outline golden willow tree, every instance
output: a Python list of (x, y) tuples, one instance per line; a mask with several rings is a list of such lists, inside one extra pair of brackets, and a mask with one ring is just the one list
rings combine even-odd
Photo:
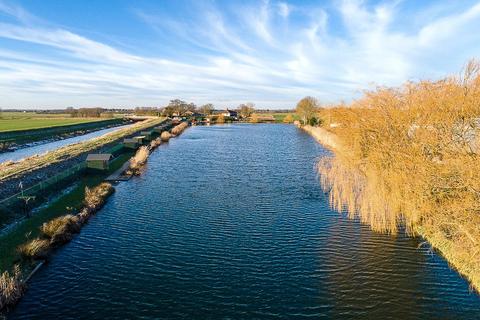
[(329, 191), (332, 205), (338, 210), (348, 212), (351, 217), (357, 217), (377, 231), (395, 233), (403, 226), (408, 233), (422, 235), (435, 247), (439, 249), (451, 263), (470, 279), (476, 288), (480, 286), (480, 67), (478, 62), (470, 61), (461, 76), (447, 78), (439, 81), (410, 82), (399, 88), (380, 88), (368, 93), (350, 106), (321, 110), (325, 129), (336, 135), (341, 145), (335, 152), (335, 157), (323, 159), (318, 165), (324, 188)]
[(297, 104), (296, 108), (296, 112), (299, 117), (304, 125), (309, 124), (311, 124), (310, 123), (312, 119), (316, 119), (316, 115), (319, 109), (319, 103), (317, 99), (309, 96), (307, 96), (299, 101)]

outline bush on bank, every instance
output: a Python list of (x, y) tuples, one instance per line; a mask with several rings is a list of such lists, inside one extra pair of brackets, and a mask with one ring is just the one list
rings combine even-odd
[(25, 290), (25, 285), (22, 280), (22, 276), (19, 266), (15, 265), (12, 274), (7, 271), (3, 272), (0, 276), (0, 310), (7, 308), (16, 304), (22, 296)]

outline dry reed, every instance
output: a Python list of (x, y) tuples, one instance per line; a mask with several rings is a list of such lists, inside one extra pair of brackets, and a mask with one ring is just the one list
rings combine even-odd
[(26, 243), (21, 245), (17, 249), (17, 251), (23, 259), (30, 260), (46, 259), (49, 253), (50, 249), (50, 241), (45, 239), (36, 238)]
[(0, 276), (0, 310), (2, 310), (15, 305), (19, 300), (22, 296), (24, 292), (26, 287), (22, 280), (22, 275), (19, 267), (15, 264), (13, 272), (11, 275), (8, 271), (3, 272)]
[(149, 149), (152, 150), (153, 150), (160, 146), (162, 142), (161, 138), (157, 138), (153, 140), (152, 140), (149, 145)]
[(150, 153), (149, 149), (145, 146), (141, 146), (137, 151), (135, 155), (130, 159), (129, 169), (127, 170), (129, 174), (139, 175), (141, 169), (145, 164), (146, 163)]
[(183, 122), (181, 123), (173, 128), (172, 127), (171, 133), (175, 136), (179, 135), (180, 134), (188, 127), (188, 123), (187, 122)]
[(332, 206), (338, 210), (346, 210), (351, 217), (356, 216), (376, 230), (391, 233), (397, 233), (400, 226), (405, 226), (408, 234), (421, 234), (435, 247), (439, 249), (449, 262), (468, 278), (476, 289), (480, 289), (480, 171), (478, 167), (480, 160), (480, 63), (470, 62), (461, 76), (435, 81), (410, 82), (399, 88), (380, 88), (375, 91), (366, 93), (364, 97), (348, 107), (339, 106), (321, 111), (323, 130), (334, 135), (338, 144), (334, 149), (335, 157), (321, 160), (319, 166), (322, 184), (330, 194)]
[(160, 136), (160, 139), (164, 142), (168, 142), (172, 136), (168, 131), (163, 131)]
[(68, 242), (72, 239), (74, 234), (79, 233), (81, 228), (81, 222), (78, 216), (69, 214), (54, 219), (48, 222), (43, 224), (41, 228), (43, 235), (50, 239), (50, 244), (54, 246), (63, 244)]
[(105, 204), (106, 200), (115, 190), (111, 184), (106, 182), (104, 182), (94, 188), (90, 188), (86, 187), (85, 189), (84, 210), (87, 210), (88, 213), (93, 213), (97, 211)]

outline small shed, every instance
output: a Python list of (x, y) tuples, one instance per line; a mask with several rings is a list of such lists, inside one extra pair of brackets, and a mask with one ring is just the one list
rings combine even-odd
[(87, 168), (102, 170), (108, 170), (110, 161), (113, 157), (112, 154), (88, 154), (86, 161), (87, 163)]
[(138, 141), (136, 139), (130, 138), (125, 138), (123, 141), (123, 143), (124, 147), (132, 149), (136, 149), (138, 146)]
[(132, 138), (132, 139), (136, 140), (138, 144), (142, 144), (144, 141), (146, 137), (142, 135), (143, 136), (136, 136)]
[(168, 125), (164, 124), (156, 127), (154, 127), (153, 131), (159, 134), (163, 133), (162, 132), (167, 130)]
[(143, 131), (142, 130), (141, 135), (145, 137), (146, 140), (152, 140), (153, 132), (154, 131)]

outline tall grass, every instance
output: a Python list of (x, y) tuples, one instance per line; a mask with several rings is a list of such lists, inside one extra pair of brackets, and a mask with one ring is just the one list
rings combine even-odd
[(22, 296), (25, 289), (25, 285), (22, 280), (22, 275), (19, 267), (15, 264), (13, 272), (11, 275), (8, 271), (6, 271), (0, 275), (0, 310), (7, 308), (16, 304)]
[(152, 150), (153, 150), (160, 146), (162, 142), (161, 138), (157, 138), (153, 140), (152, 140), (149, 145), (149, 149)]
[(18, 252), (23, 259), (28, 260), (46, 259), (49, 253), (50, 249), (50, 240), (45, 239), (36, 238), (26, 243), (21, 245), (17, 249)]
[(90, 188), (86, 187), (85, 190), (84, 209), (85, 209), (92, 213), (97, 211), (105, 204), (106, 200), (115, 190), (111, 184), (106, 182), (103, 182), (94, 188)]
[(137, 151), (135, 155), (129, 160), (130, 162), (129, 169), (128, 171), (132, 174), (136, 175), (140, 174), (140, 170), (145, 164), (149, 156), (150, 152), (148, 147), (146, 146), (141, 146)]
[(63, 216), (58, 217), (48, 222), (44, 223), (40, 229), (41, 233), (41, 237), (29, 241), (19, 246), (17, 250), (21, 257), (25, 260), (31, 260), (46, 259), (52, 248), (62, 245), (70, 241), (74, 235), (80, 232), (81, 228), (95, 212), (101, 208), (105, 202), (107, 197), (114, 192), (113, 186), (108, 183), (103, 183), (93, 188), (86, 188), (85, 193), (84, 207), (79, 214), (75, 215), (68, 214)]
[(404, 225), (409, 234), (419, 234), (427, 238), (432, 245), (440, 250), (450, 263), (471, 280), (473, 287), (480, 288), (480, 89), (480, 63), (470, 61), (462, 74), (437, 81), (410, 82), (399, 88), (381, 88), (367, 93), (349, 106), (337, 106), (320, 112), (324, 125), (323, 130), (334, 135), (338, 142), (335, 150), (335, 157), (320, 160), (319, 167), (323, 187), (330, 192), (331, 204), (338, 210), (345, 210), (353, 217), (358, 217), (377, 231), (396, 233)]
[(164, 142), (168, 142), (170, 139), (172, 135), (167, 131), (163, 131), (160, 136), (160, 139)]
[(180, 134), (188, 127), (188, 123), (187, 122), (183, 122), (181, 123), (173, 128), (172, 127), (171, 133), (175, 136), (179, 135)]
[(69, 242), (73, 237), (73, 235), (80, 232), (81, 226), (80, 220), (78, 216), (69, 214), (54, 219), (46, 223), (44, 223), (41, 229), (43, 235), (50, 239), (50, 244), (55, 246), (63, 244)]

